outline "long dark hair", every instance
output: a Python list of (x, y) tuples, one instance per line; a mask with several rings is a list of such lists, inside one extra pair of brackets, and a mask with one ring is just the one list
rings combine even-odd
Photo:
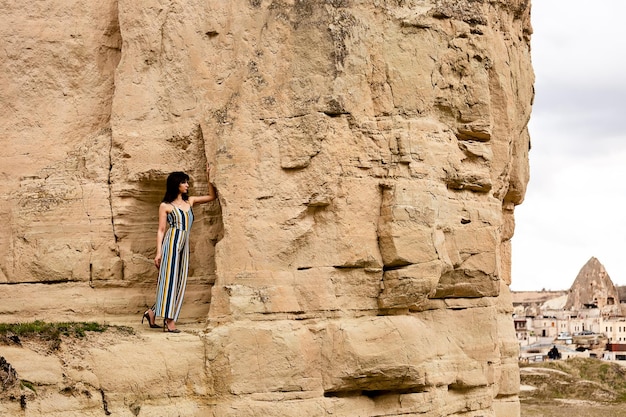
[[(166, 191), (164, 196), (162, 202), (170, 203), (175, 200), (178, 196), (179, 192), (179, 185), (184, 182), (189, 181), (189, 177), (186, 173), (177, 171), (170, 173), (167, 179), (166, 187)], [(188, 194), (184, 193), (182, 196), (183, 200), (188, 201)]]

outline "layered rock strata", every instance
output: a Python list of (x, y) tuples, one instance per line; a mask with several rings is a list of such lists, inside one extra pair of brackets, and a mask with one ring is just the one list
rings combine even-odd
[[(398, 415), (443, 416), (519, 416), (517, 346), (511, 318), (510, 257), (514, 206), (522, 202), (528, 177), (528, 122), (533, 94), (529, 44), (529, 1), (419, 1), (107, 1), (96, 7), (87, 1), (74, 5), (52, 0), (27, 6), (5, 5), (3, 42), (9, 58), (0, 62), (5, 112), (0, 124), (2, 142), (3, 220), (0, 235), (0, 296), (12, 300), (0, 308), (4, 318), (42, 317), (96, 318), (114, 321), (115, 315), (136, 314), (152, 302), (155, 274), (152, 264), (158, 203), (168, 171), (185, 170), (191, 174), (196, 194), (204, 191), (202, 167), (210, 161), (220, 201), (196, 210), (186, 321), (208, 318), (204, 366), (208, 389), (179, 400), (196, 402), (215, 416), (357, 416)], [(109, 392), (109, 409), (125, 410), (126, 396)], [(49, 289), (59, 296), (42, 301)]]

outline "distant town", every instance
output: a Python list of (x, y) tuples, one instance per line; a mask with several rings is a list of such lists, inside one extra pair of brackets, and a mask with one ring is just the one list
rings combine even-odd
[(609, 360), (626, 361), (626, 287), (615, 287), (604, 266), (593, 256), (582, 268), (568, 291), (525, 291), (512, 293), (514, 310), (513, 317), (517, 339), (520, 345), (520, 360), (524, 362), (535, 362), (550, 359), (566, 359), (572, 357), (594, 357)]

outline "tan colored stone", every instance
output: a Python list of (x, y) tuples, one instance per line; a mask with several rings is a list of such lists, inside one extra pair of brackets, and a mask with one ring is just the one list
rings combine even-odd
[(423, 263), (386, 271), (383, 276), (383, 290), (379, 297), (379, 307), (383, 309), (403, 308), (418, 309), (420, 305), (424, 304), (428, 298), (434, 296), (436, 291), (436, 287), (441, 275), (442, 266), (441, 262), (434, 261), (429, 263)]
[[(324, 342), (322, 354), (325, 362), (324, 386), (325, 392), (335, 393), (361, 391), (392, 391), (413, 390), (420, 393), (432, 386), (448, 385), (452, 388), (486, 386), (493, 383), (493, 369), (481, 361), (489, 357), (495, 359), (497, 352), (490, 346), (497, 333), (488, 325), (463, 329), (447, 327), (446, 323), (438, 322), (448, 314), (441, 309), (434, 313), (420, 313), (427, 316), (426, 320), (411, 316), (394, 316), (359, 319), (329, 326)], [(470, 314), (479, 314), (476, 312), (459, 312), (457, 319)], [(484, 339), (477, 345), (473, 345), (470, 353), (467, 348), (479, 339)]]
[[(153, 265), (157, 211), (168, 172), (181, 169), (192, 176), (192, 194), (205, 193), (204, 165), (209, 161), (220, 200), (195, 209), (188, 293), (182, 323), (208, 322), (208, 333), (195, 339), (190, 335), (92, 348), (90, 369), (71, 368), (65, 375), (96, 398), (101, 385), (115, 415), (175, 415), (178, 405), (186, 415), (301, 415), (391, 415), (454, 416), (462, 413), (496, 417), (519, 415), (515, 362), (517, 358), (508, 291), (515, 205), (522, 203), (528, 178), (529, 121), (533, 92), (530, 59), (530, 5), (526, 1), (268, 2), (106, 0), (95, 9), (90, 2), (48, 1), (4, 6), (0, 27), (6, 59), (0, 61), (0, 102), (4, 105), (0, 126), (0, 185), (0, 291), (2, 320), (92, 320), (111, 322), (140, 316), (153, 301), (156, 272)], [(102, 403), (80, 395), (63, 399), (60, 386), (31, 405), (40, 414), (71, 416), (102, 412)], [(175, 382), (171, 398), (163, 393), (164, 380)], [(146, 347), (164, 367), (146, 360)], [(116, 364), (118, 370), (106, 374), (106, 363)], [(185, 353), (168, 357), (166, 347)]]
[[(134, 323), (140, 323), (142, 313), (153, 304), (156, 291), (154, 283), (136, 285), (131, 288), (117, 286), (105, 282), (106, 286), (92, 286), (86, 283), (32, 284), (18, 284), (7, 286), (0, 285), (0, 297), (3, 301), (0, 305), (0, 314), (2, 321), (11, 323), (36, 320), (51, 321), (94, 321), (102, 323), (119, 322), (121, 312), (128, 311), (135, 315)], [(180, 318), (181, 322), (204, 322), (209, 310), (208, 300), (211, 290), (203, 280), (192, 279), (188, 284), (185, 301)]]
[[(131, 394), (138, 398), (183, 397), (190, 394), (202, 396), (210, 394), (206, 391), (211, 389), (205, 373), (205, 359), (204, 344), (197, 336), (184, 334), (162, 335), (142, 341), (139, 346), (135, 343), (122, 343), (107, 347), (91, 349), (88, 354), (93, 374), (98, 378), (98, 387), (113, 396), (117, 393), (127, 395)], [(185, 381), (181, 384), (162, 384), (165, 380)]]
[[(314, 334), (301, 325), (287, 321), (268, 324), (263, 323), (231, 325), (218, 328), (212, 331), (207, 338), (210, 354), (209, 364), (216, 386), (228, 393), (241, 396), (248, 394), (263, 394), (262, 397), (268, 399), (267, 393), (278, 393), (286, 399), (308, 398), (322, 394), (321, 367), (319, 349), (314, 341)], [(221, 346), (223, 340), (229, 340), (227, 345)]]
[(60, 384), (63, 380), (63, 370), (60, 361), (56, 356), (39, 354), (28, 349), (19, 347), (3, 346), (1, 355), (7, 360), (16, 371), (20, 379), (26, 380), (36, 384), (47, 385)]
[[(102, 415), (104, 409), (116, 415), (130, 416), (143, 415), (176, 415), (175, 411), (192, 416), (204, 416), (211, 407), (199, 399), (212, 396), (212, 381), (206, 369), (205, 344), (202, 338), (191, 333), (165, 334), (159, 331), (148, 330), (140, 335), (133, 335), (109, 330), (104, 333), (90, 333), (83, 339), (63, 338), (57, 349), (46, 354), (37, 353), (38, 347), (34, 341), (30, 341), (23, 347), (1, 347), (0, 352), (13, 364), (21, 381), (28, 381), (30, 388), (22, 387), (21, 392), (25, 398), (27, 411), (33, 415), (60, 416)], [(0, 402), (0, 411), (13, 409), (10, 400)]]

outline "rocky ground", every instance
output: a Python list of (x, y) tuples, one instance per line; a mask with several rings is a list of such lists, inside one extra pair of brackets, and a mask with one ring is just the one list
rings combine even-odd
[(522, 417), (555, 417), (559, 416), (578, 417), (626, 417), (626, 365), (616, 362), (609, 362), (596, 359), (571, 359), (564, 361), (553, 361), (537, 364), (521, 365), (521, 403)]
[[(129, 318), (125, 325), (108, 327), (103, 331), (84, 331), (62, 330), (57, 333), (35, 334), (18, 334), (0, 328), (0, 415), (41, 416), (89, 416), (114, 415), (129, 416), (150, 415), (150, 409), (167, 413), (169, 403), (173, 415), (184, 409), (195, 415), (201, 415), (211, 393), (205, 392), (211, 377), (205, 370), (206, 353), (200, 336), (205, 326), (201, 323), (184, 323), (179, 327), (184, 331), (179, 334), (166, 334), (139, 324), (139, 320)], [(533, 364), (521, 365), (521, 417), (554, 417), (558, 416), (579, 417), (626, 417), (626, 365), (618, 362), (610, 362), (593, 359), (571, 359)], [(167, 387), (161, 383), (169, 378), (187, 381), (183, 387)], [(138, 344), (144, 345), (144, 349), (137, 349)]]
[[(82, 335), (69, 332), (18, 335), (10, 331), (0, 332), (0, 416), (41, 416), (60, 417), (116, 415), (123, 416), (156, 415), (149, 410), (159, 409), (159, 415), (170, 416), (183, 412), (190, 416), (202, 415), (202, 400), (206, 395), (205, 350), (199, 334), (203, 326), (191, 323), (181, 325), (182, 334), (167, 334), (129, 319), (127, 325), (109, 327), (102, 331), (87, 331)], [(163, 382), (169, 379), (187, 382), (181, 386), (169, 386)]]

